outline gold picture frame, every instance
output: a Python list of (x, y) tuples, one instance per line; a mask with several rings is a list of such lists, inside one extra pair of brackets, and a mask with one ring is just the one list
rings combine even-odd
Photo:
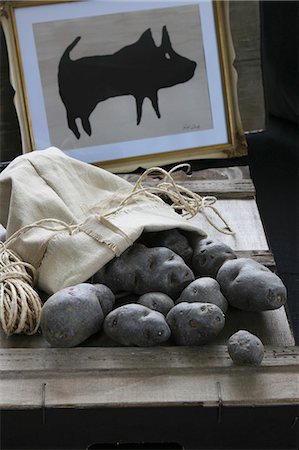
[(9, 58), (11, 83), (15, 91), (15, 104), (21, 132), (23, 153), (54, 146), (59, 148), (71, 156), (116, 172), (127, 172), (136, 169), (206, 158), (228, 158), (246, 155), (247, 150), (238, 107), (237, 88), (237, 75), (233, 66), (234, 54), (229, 24), (229, 1), (181, 1), (177, 0), (161, 1), (86, 1), (17, 1), (1, 2), (1, 20), (7, 43)]

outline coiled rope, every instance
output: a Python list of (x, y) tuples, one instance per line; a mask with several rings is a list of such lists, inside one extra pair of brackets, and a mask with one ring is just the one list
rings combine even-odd
[[(38, 293), (33, 287), (36, 280), (36, 269), (32, 264), (22, 261), (16, 253), (9, 248), (13, 242), (15, 242), (19, 236), (31, 229), (38, 227), (55, 232), (59, 232), (65, 230), (72, 234), (75, 227), (55, 219), (43, 219), (32, 224), (23, 227), (16, 232), (5, 242), (0, 242), (0, 320), (4, 333), (8, 336), (23, 333), (29, 335), (36, 333), (39, 327), (41, 313), (42, 303)], [(55, 223), (60, 226), (48, 225)]]

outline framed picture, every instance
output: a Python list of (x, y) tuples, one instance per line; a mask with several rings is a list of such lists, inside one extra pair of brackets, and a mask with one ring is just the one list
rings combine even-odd
[(23, 152), (40, 151), (51, 146), (57, 147), (70, 156), (118, 172), (203, 158), (219, 158), (241, 156), (247, 152), (238, 109), (236, 75), (233, 65), (233, 51), (228, 18), (228, 2), (218, 1), (169, 0), (165, 1), (109, 0), (89, 0), (83, 1), (1, 2), (1, 20), (7, 41), (12, 84), (16, 92), (15, 101), (22, 137)]

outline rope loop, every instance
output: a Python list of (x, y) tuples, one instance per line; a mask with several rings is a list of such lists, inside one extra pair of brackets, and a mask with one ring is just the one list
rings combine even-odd
[(21, 333), (31, 335), (37, 332), (39, 327), (42, 304), (40, 297), (33, 287), (36, 280), (36, 270), (34, 266), (29, 263), (22, 261), (16, 253), (9, 248), (21, 235), (34, 228), (41, 228), (55, 232), (67, 231), (70, 235), (74, 233), (77, 227), (56, 219), (42, 219), (29, 225), (24, 226), (17, 231), (8, 239), (4, 242), (0, 242), (0, 321), (5, 334), (8, 336)]
[[(234, 232), (217, 208), (214, 206), (217, 200), (216, 196), (201, 196), (184, 187), (177, 184), (171, 175), (176, 171), (185, 168), (187, 173), (191, 173), (191, 168), (190, 164), (184, 163), (174, 167), (168, 172), (162, 168), (158, 167), (153, 167), (148, 169), (139, 177), (128, 196), (124, 198), (117, 208), (107, 214), (107, 216), (115, 213), (122, 209), (130, 200), (141, 195), (155, 196), (167, 198), (171, 202), (170, 206), (184, 217), (190, 219), (200, 213), (202, 213), (208, 222), (218, 231), (224, 234), (233, 235)], [(142, 183), (149, 175), (153, 175), (154, 173), (162, 175), (161, 180), (156, 186), (152, 186), (144, 187)], [(207, 213), (207, 209), (211, 209), (216, 216), (223, 222), (223, 227), (218, 226)]]

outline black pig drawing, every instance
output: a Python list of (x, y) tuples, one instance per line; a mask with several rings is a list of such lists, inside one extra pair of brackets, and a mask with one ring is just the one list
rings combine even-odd
[(150, 28), (143, 32), (139, 39), (135, 42), (110, 55), (102, 55), (83, 57), (73, 61), (70, 57), (70, 52), (78, 43), (81, 37), (77, 37), (65, 50), (60, 60), (58, 68), (58, 78), (59, 92), (66, 109), (68, 126), (79, 140), (80, 134), (75, 119), (80, 118), (84, 130), (90, 137), (92, 133), (89, 117), (99, 102), (113, 97), (131, 95), (135, 98), (137, 113), (137, 125), (139, 125), (142, 115), (142, 106), (145, 98), (149, 98), (158, 118), (162, 117), (159, 110), (158, 93), (159, 89), (171, 87), (181, 83), (185, 83), (193, 77), (197, 63), (180, 55), (173, 50), (167, 28), (163, 26), (161, 46), (157, 46), (154, 42)]

